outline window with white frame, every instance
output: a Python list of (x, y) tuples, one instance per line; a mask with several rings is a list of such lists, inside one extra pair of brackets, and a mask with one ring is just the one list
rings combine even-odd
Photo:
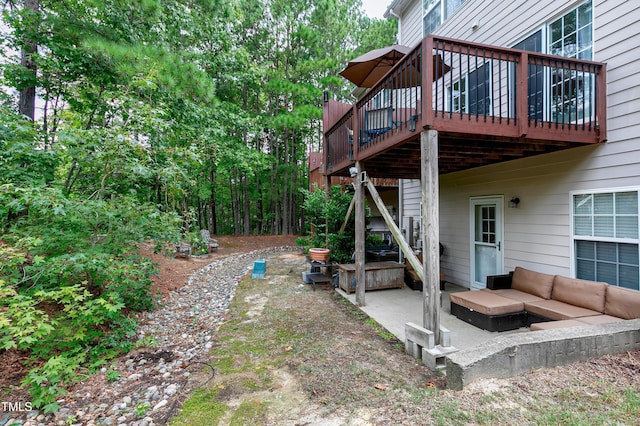
[(466, 77), (462, 77), (461, 79), (456, 81), (451, 85), (447, 87), (447, 96), (446, 98), (447, 104), (445, 107), (447, 111), (467, 113), (467, 92)]
[(445, 20), (447, 19), (457, 11), (463, 5), (466, 0), (446, 0), (445, 5)]
[(588, 60), (592, 60), (593, 56), (593, 27), (592, 4), (591, 0), (589, 0), (549, 24), (549, 52), (554, 55), (569, 57)]
[(464, 4), (466, 0), (423, 0), (422, 4), (423, 6), (423, 35), (427, 35), (433, 33), (441, 24), (458, 10)]
[(481, 115), (489, 115), (491, 112), (491, 82), (490, 78), (491, 70), (491, 64), (488, 62), (480, 65), (475, 69), (469, 72), (460, 79), (447, 86), (445, 110), (454, 112), (458, 112)]
[[(581, 4), (549, 24), (548, 29), (549, 53), (556, 55), (587, 60), (593, 60), (593, 24), (592, 1), (590, 0)], [(551, 69), (551, 118), (555, 121), (572, 122), (591, 117), (594, 113), (591, 100), (593, 96), (593, 88), (594, 82), (592, 76), (576, 70), (572, 71), (556, 69)], [(580, 98), (583, 102), (576, 104)]]
[(440, 0), (423, 0), (423, 34), (425, 35), (433, 33), (440, 26), (442, 22), (442, 15), (441, 11), (442, 5)]
[(640, 278), (639, 195), (638, 189), (604, 192), (574, 193), (572, 197), (573, 205), (573, 235), (575, 270), (577, 278), (607, 282), (608, 284), (632, 289), (640, 290)]

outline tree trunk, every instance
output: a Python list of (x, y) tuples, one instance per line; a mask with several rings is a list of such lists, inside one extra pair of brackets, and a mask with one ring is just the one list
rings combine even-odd
[[(282, 193), (283, 197), (282, 210), (283, 215), (282, 218), (282, 234), (289, 234), (288, 224), (289, 226), (289, 192), (288, 188), (289, 184), (288, 180), (286, 178), (282, 180)], [(285, 170), (289, 170), (290, 163), (289, 162), (290, 147), (290, 142), (292, 143), (293, 136), (288, 129), (287, 131), (286, 129), (284, 137), (285, 150), (284, 157)]]
[(212, 168), (210, 173), (211, 193), (210, 207), (211, 213), (211, 223), (209, 229), (211, 233), (215, 235), (218, 233), (217, 222), (217, 217), (216, 194), (216, 177), (214, 169)]
[(239, 235), (239, 226), (240, 220), (239, 209), (240, 207), (238, 202), (237, 189), (237, 169), (234, 168), (232, 177), (230, 180), (230, 193), (232, 206), (233, 216), (233, 235)]
[(288, 234), (292, 234), (296, 233), (295, 227), (297, 218), (296, 211), (296, 193), (295, 188), (297, 188), (297, 182), (298, 168), (296, 160), (297, 154), (295, 139), (292, 144), (291, 165), (292, 163), (290, 175), (289, 192), (290, 204), (289, 223)]
[(205, 229), (204, 224), (204, 220), (205, 214), (203, 205), (202, 200), (200, 196), (197, 196), (198, 216), (198, 223), (199, 229)]
[(251, 221), (250, 206), (249, 187), (248, 176), (245, 172), (243, 179), (244, 199), (244, 235), (246, 236), (250, 234)]
[(260, 186), (260, 180), (259, 175), (256, 175), (256, 192), (257, 196), (256, 205), (256, 234), (261, 235), (264, 231), (263, 227), (264, 225), (263, 206), (263, 202), (262, 200), (263, 194), (262, 190)]
[[(36, 90), (35, 82), (37, 77), (37, 65), (33, 58), (37, 53), (37, 43), (31, 40), (25, 40), (21, 50), (21, 65), (27, 69), (33, 84), (30, 84), (20, 90), (18, 107), (19, 113), (35, 121), (35, 112)], [(24, 0), (24, 9), (29, 11), (35, 14), (39, 14), (39, 0)], [(36, 29), (33, 30), (34, 34), (38, 32)]]

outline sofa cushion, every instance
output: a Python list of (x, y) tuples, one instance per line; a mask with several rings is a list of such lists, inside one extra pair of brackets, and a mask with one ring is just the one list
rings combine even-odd
[(604, 312), (606, 289), (608, 284), (601, 282), (590, 281), (565, 277), (564, 276), (556, 275), (553, 282), (553, 287), (551, 296), (553, 300), (567, 303), (576, 306), (596, 311), (600, 313)]
[(550, 299), (552, 290), (554, 275), (546, 274), (525, 269), (521, 267), (516, 267), (513, 274), (511, 288), (517, 290), (535, 295), (544, 299)]
[(525, 308), (529, 313), (533, 313), (546, 318), (553, 320), (575, 319), (576, 318), (597, 315), (601, 314), (601, 312), (573, 305), (556, 300), (541, 300), (543, 301), (525, 302)]
[(531, 302), (536, 301), (547, 300), (538, 296), (518, 290), (512, 289), (499, 289), (497, 290), (489, 290), (500, 296), (515, 300), (522, 302)]
[(563, 320), (535, 323), (531, 324), (530, 331), (553, 329), (578, 326), (593, 325), (603, 324), (624, 321), (623, 319), (607, 315), (592, 315), (594, 316), (580, 317), (581, 318)]
[(450, 293), (450, 301), (459, 305), (489, 316), (520, 312), (524, 310), (524, 303), (497, 295), (490, 291), (468, 291), (464, 292)]
[(640, 318), (640, 291), (637, 291), (609, 285), (606, 290), (606, 296), (604, 313), (608, 315), (625, 319), (631, 319)]
[(569, 327), (582, 326), (586, 326), (587, 324), (583, 322), (577, 320), (571, 319), (554, 321), (535, 323), (531, 324), (530, 329), (532, 331), (555, 329)]
[(596, 316), (581, 317), (576, 320), (584, 323), (594, 325), (597, 324), (602, 324), (616, 322), (625, 321), (621, 318), (608, 315), (594, 315)]

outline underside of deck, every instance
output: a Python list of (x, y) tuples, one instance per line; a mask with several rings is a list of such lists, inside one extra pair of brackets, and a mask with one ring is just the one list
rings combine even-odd
[[(584, 146), (584, 143), (567, 141), (534, 140), (523, 138), (516, 138), (476, 135), (446, 131), (438, 131), (438, 155), (439, 171), (441, 175), (474, 168), (562, 150), (577, 147)], [(361, 164), (371, 177), (379, 177), (405, 179), (420, 179), (421, 168), (420, 131), (400, 133), (386, 144), (375, 149), (361, 151)], [(349, 167), (353, 166), (355, 161), (347, 160), (333, 166), (329, 174), (339, 176), (349, 176)]]

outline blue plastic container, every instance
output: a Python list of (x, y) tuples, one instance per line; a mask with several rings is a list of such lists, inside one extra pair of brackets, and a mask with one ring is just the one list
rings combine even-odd
[(265, 278), (266, 270), (266, 260), (264, 259), (259, 259), (254, 262), (252, 277), (252, 279), (263, 279)]

